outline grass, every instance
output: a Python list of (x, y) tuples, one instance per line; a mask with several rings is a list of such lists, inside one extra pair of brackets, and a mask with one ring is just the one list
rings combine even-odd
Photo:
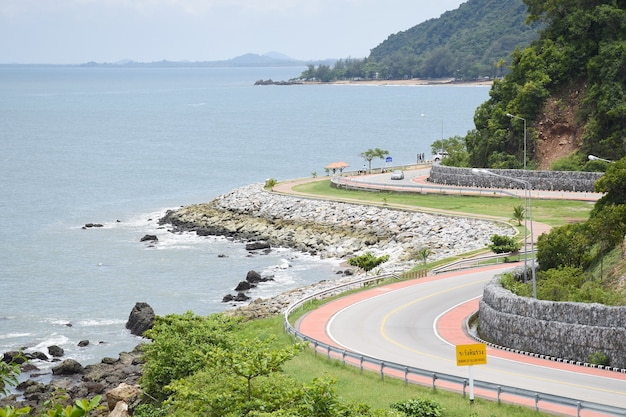
[[(533, 409), (476, 398), (474, 404), (470, 405), (468, 398), (456, 393), (413, 384), (405, 385), (404, 381), (386, 376), (383, 382), (378, 373), (369, 371), (360, 372), (358, 368), (351, 366), (344, 366), (340, 361), (334, 360), (329, 361), (323, 353), (315, 355), (311, 349), (307, 349), (288, 362), (283, 369), (286, 374), (301, 382), (310, 382), (315, 378), (325, 375), (333, 377), (337, 382), (335, 388), (340, 398), (345, 401), (366, 404), (375, 409), (388, 409), (390, 404), (394, 402), (418, 398), (428, 398), (439, 402), (444, 409), (444, 417), (466, 417), (470, 416), (481, 417), (510, 416), (518, 417), (545, 416), (549, 414), (537, 413)], [(286, 346), (293, 343), (293, 339), (284, 333), (282, 325), (282, 316), (267, 319), (257, 320), (245, 324), (241, 330), (249, 337), (275, 337), (278, 346)]]
[[(310, 348), (288, 362), (283, 371), (299, 381), (306, 382), (326, 374), (331, 376), (337, 380), (336, 389), (342, 399), (354, 402), (364, 403), (375, 409), (387, 409), (391, 403), (413, 398), (429, 398), (442, 404), (445, 417), (473, 416), (478, 417), (512, 416), (519, 417), (548, 415), (523, 406), (504, 404), (477, 398), (471, 406), (469, 400), (457, 393), (410, 384), (406, 386), (403, 381), (388, 377), (383, 381), (378, 373), (369, 371), (360, 372), (356, 367), (345, 366), (336, 360), (328, 360), (325, 355), (315, 354)], [(497, 197), (407, 193), (354, 191), (334, 188), (330, 186), (330, 180), (308, 182), (294, 187), (295, 191), (335, 200), (428, 211), (442, 211), (450, 214), (479, 216), (508, 221), (513, 217), (513, 208), (520, 204), (521, 199), (512, 197)], [(553, 226), (558, 226), (568, 223), (586, 221), (594, 203), (579, 201), (551, 200), (533, 199), (533, 220)], [(250, 328), (251, 336), (256, 337), (271, 336), (276, 337), (279, 344), (288, 344), (294, 341), (283, 332), (281, 317), (256, 321)], [(304, 309), (299, 309), (290, 319), (292, 323), (308, 311), (330, 300), (310, 302)], [(523, 234), (523, 226), (518, 228)]]
[[(371, 204), (418, 209), (428, 211), (433, 210), (447, 212), (453, 214), (467, 214), (476, 216), (497, 218), (509, 221), (513, 216), (513, 208), (521, 203), (523, 199), (512, 197), (503, 197), (469, 196), (445, 194), (429, 194), (393, 192), (379, 192), (357, 191), (334, 188), (330, 186), (330, 180), (323, 180), (301, 184), (294, 187), (295, 191), (314, 195), (335, 200), (352, 201)], [(534, 198), (532, 204), (533, 220), (553, 226), (559, 226), (564, 224), (583, 221), (587, 220), (594, 202)]]

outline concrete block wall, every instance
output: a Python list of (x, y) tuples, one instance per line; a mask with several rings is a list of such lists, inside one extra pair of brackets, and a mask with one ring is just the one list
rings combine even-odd
[(626, 368), (626, 307), (613, 307), (604, 305), (566, 302), (552, 302), (517, 296), (500, 286), (500, 278), (496, 277), (485, 287), (479, 310), (479, 335), (484, 340), (497, 345), (528, 352), (585, 363), (589, 362), (589, 356), (599, 351), (609, 356), (611, 367)]
[[(532, 188), (536, 190), (563, 191), (594, 192), (594, 184), (604, 173), (593, 172), (567, 171), (544, 171), (501, 169), (489, 169), (496, 174), (519, 179), (530, 183)], [(430, 174), (429, 181), (438, 184), (487, 188), (503, 188), (524, 189), (524, 184), (503, 178), (492, 176), (476, 175), (472, 173), (470, 168), (461, 168), (433, 165)]]

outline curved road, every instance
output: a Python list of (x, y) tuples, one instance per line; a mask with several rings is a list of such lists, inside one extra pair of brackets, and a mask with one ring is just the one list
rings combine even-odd
[[(443, 274), (408, 282), (402, 282), (354, 294), (325, 305), (303, 317), (298, 326), (300, 332), (328, 344), (383, 360), (442, 373), (467, 377), (467, 367), (456, 367), (455, 345), (476, 342), (461, 331), (464, 319), (477, 310), (484, 285), (495, 275), (513, 266), (509, 264)], [(626, 374), (550, 361), (487, 347), (488, 365), (473, 366), (473, 377), (478, 380), (618, 407), (626, 408)], [(347, 180), (359, 185), (389, 189), (396, 185), (413, 188), (420, 192), (437, 192), (433, 186), (425, 182), (429, 169), (405, 170), (405, 180), (391, 181), (389, 173), (351, 177)], [(533, 197), (596, 200), (602, 195), (593, 193), (571, 195), (561, 192), (533, 191)], [(575, 410), (540, 403), (541, 408), (548, 411), (575, 415)], [(534, 401), (517, 398), (508, 400), (534, 406)], [(473, 190), (463, 189), (462, 194), (472, 194)], [(582, 416), (590, 416), (595, 414), (583, 411)], [(289, 192), (285, 186), (282, 191)]]
[[(475, 270), (443, 274), (409, 282), (398, 283), (370, 290), (335, 301), (310, 313), (300, 321), (299, 328), (302, 333), (342, 348), (384, 360), (433, 371), (467, 377), (468, 371), (466, 367), (456, 367), (454, 345), (476, 343), (462, 332), (461, 324), (464, 318), (476, 310), (483, 287), (495, 274), (511, 268), (511, 264), (483, 268)], [(619, 407), (626, 407), (626, 374), (560, 363), (521, 355), (492, 348), (487, 348), (488, 365), (473, 366), (474, 379)], [(551, 411), (560, 410), (546, 408), (544, 403), (540, 403), (541, 408)]]

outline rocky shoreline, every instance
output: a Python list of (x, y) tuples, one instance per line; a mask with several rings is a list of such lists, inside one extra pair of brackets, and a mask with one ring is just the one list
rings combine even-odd
[(415, 263), (414, 251), (428, 247), (432, 252), (428, 260), (438, 260), (488, 246), (492, 234), (513, 235), (515, 230), (506, 224), (485, 220), (331, 201), (265, 192), (261, 183), (238, 188), (218, 197), (209, 203), (191, 205), (170, 211), (160, 220), (160, 224), (170, 224), (173, 233), (194, 232), (200, 235), (219, 235), (246, 241), (264, 241), (275, 247), (286, 247), (322, 257), (344, 259), (368, 251), (377, 254), (390, 254), (390, 261), (382, 265), (384, 272), (396, 272), (410, 269)]
[[(369, 251), (379, 256), (385, 254), (390, 255), (390, 260), (381, 266), (380, 273), (400, 273), (413, 267), (417, 261), (414, 254), (417, 249), (428, 248), (432, 251), (429, 260), (437, 260), (485, 247), (493, 234), (513, 235), (515, 229), (504, 224), (490, 221), (314, 199), (266, 192), (261, 184), (255, 184), (234, 189), (208, 203), (188, 206), (167, 212), (158, 223), (169, 226), (172, 233), (194, 232), (200, 235), (216, 235), (230, 237), (247, 242), (257, 248), (286, 247), (327, 258), (345, 259)], [(69, 371), (58, 371), (49, 385), (29, 380), (19, 386), (24, 398), (20, 400), (17, 396), (0, 401), (0, 406), (11, 405), (19, 406), (40, 404), (58, 387), (63, 388), (71, 399), (90, 398), (99, 394), (106, 394), (108, 409), (97, 415), (113, 417), (129, 415), (125, 411), (140, 392), (137, 382), (141, 374), (142, 355), (139, 347), (132, 352), (121, 353), (118, 359), (106, 358), (99, 364), (84, 367), (70, 358), (60, 363)], [(358, 276), (341, 274), (336, 280), (320, 282), (307, 287), (292, 290), (268, 299), (259, 299), (226, 312), (253, 319), (281, 313), (291, 302), (324, 288), (355, 280)], [(129, 317), (129, 328), (139, 326), (134, 332), (143, 332), (146, 322), (154, 318), (150, 307), (139, 302)], [(133, 314), (141, 315), (133, 320)]]

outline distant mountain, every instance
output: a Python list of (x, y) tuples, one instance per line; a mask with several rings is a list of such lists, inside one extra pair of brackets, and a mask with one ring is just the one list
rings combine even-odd
[(117, 67), (121, 66), (128, 67), (274, 67), (295, 66), (318, 65), (332, 65), (335, 61), (334, 59), (315, 61), (303, 61), (294, 59), (286, 55), (276, 52), (269, 52), (262, 55), (251, 53), (244, 54), (227, 60), (213, 61), (167, 61), (167, 60), (148, 62), (148, 63), (129, 60), (123, 60), (113, 63), (103, 63), (89, 62), (80, 66), (113, 66)]

